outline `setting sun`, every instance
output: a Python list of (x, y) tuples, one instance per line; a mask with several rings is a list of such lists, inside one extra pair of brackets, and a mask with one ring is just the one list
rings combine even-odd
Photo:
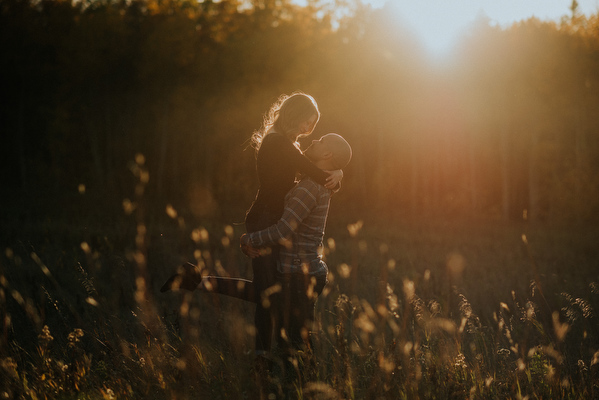
[[(414, 35), (414, 39), (422, 45), (431, 57), (442, 57), (448, 54), (461, 36), (468, 31), (477, 19), (488, 19), (491, 24), (496, 24), (504, 27), (512, 23), (533, 17), (543, 20), (550, 20), (557, 21), (564, 16), (571, 15), (572, 0), (553, 0), (549, 1), (539, 0), (526, 1), (510, 0), (500, 2), (487, 0), (460, 0), (456, 1), (430, 0), (415, 1), (405, 0), (372, 0), (363, 2), (375, 8), (385, 7), (397, 18), (397, 22)], [(579, 0), (577, 12), (588, 15), (597, 11), (598, 5), (597, 0)]]

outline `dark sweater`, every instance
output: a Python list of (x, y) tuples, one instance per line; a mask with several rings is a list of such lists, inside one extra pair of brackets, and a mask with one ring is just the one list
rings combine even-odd
[(285, 195), (294, 185), (297, 172), (307, 175), (320, 184), (325, 184), (328, 173), (318, 168), (284, 135), (277, 133), (270, 133), (265, 136), (258, 151), (256, 164), (260, 187), (252, 205), (246, 216), (246, 225), (248, 232), (264, 229), (277, 222), (283, 213)]

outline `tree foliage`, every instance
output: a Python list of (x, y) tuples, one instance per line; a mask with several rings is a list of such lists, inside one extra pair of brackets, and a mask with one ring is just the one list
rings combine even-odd
[(347, 172), (339, 203), (347, 212), (368, 209), (383, 215), (418, 215), (520, 218), (524, 209), (531, 219), (553, 222), (592, 222), (599, 218), (599, 154), (597, 109), (599, 104), (599, 17), (574, 14), (557, 24), (530, 19), (502, 29), (481, 18), (462, 41), (450, 64), (435, 68), (393, 17), (392, 8), (373, 10), (358, 1), (308, 1), (304, 7), (289, 1), (218, 1), (152, 0), (118, 1), (0, 0), (0, 79), (3, 189), (17, 198), (65, 199), (76, 195), (78, 184), (86, 184), (88, 197), (116, 204), (132, 190), (127, 166), (139, 152), (145, 156), (151, 176), (148, 195), (159, 205), (167, 202), (198, 216), (235, 209), (240, 216), (250, 203), (257, 186), (252, 153), (245, 142), (261, 122), (261, 115), (279, 94), (302, 90), (315, 96), (323, 114), (316, 135), (332, 131), (345, 135), (355, 147), (355, 157)]

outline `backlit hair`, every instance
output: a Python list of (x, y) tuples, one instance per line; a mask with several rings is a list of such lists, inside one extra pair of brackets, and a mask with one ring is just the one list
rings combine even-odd
[(289, 95), (281, 95), (264, 116), (262, 127), (253, 133), (251, 140), (253, 146), (257, 151), (267, 133), (273, 127), (273, 131), (283, 134), (291, 140), (295, 142), (300, 135), (300, 125), (310, 119), (311, 117), (316, 116), (315, 124), (309, 129), (310, 133), (320, 118), (320, 113), (316, 102), (312, 96), (299, 91)]

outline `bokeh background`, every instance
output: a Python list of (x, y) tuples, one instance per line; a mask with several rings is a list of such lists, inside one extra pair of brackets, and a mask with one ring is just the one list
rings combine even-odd
[(303, 6), (290, 1), (30, 1), (2, 0), (0, 31), (2, 58), (0, 65), (1, 106), (3, 219), (68, 218), (77, 207), (92, 206), (98, 216), (132, 196), (130, 165), (138, 154), (144, 155), (150, 177), (146, 194), (156, 212), (163, 213), (167, 203), (180, 212), (200, 218), (218, 216), (241, 222), (257, 188), (252, 152), (246, 139), (260, 126), (262, 115), (280, 94), (301, 90), (314, 95), (323, 114), (314, 136), (334, 131), (345, 136), (355, 148), (355, 157), (348, 169), (335, 209), (384, 216), (451, 218), (470, 217), (509, 221), (522, 219), (525, 209), (528, 220), (546, 223), (593, 224), (599, 218), (599, 139), (599, 16), (581, 14), (574, 3), (559, 21), (525, 20), (509, 26), (498, 25), (482, 14), (463, 31), (453, 49), (436, 58), (401, 23), (396, 2), (375, 8), (357, 1), (307, 1)]
[[(330, 282), (317, 302), (316, 368), (292, 392), (302, 399), (466, 399), (599, 399), (599, 245), (599, 14), (565, 1), (561, 16), (500, 22), (481, 13), (464, 25), (462, 1), (412, 12), (426, 2), (337, 0), (96, 0), (0, 0), (0, 397), (19, 399), (202, 399), (283, 398), (280, 381), (261, 386), (254, 373), (252, 305), (208, 293), (159, 293), (160, 287), (182, 262), (192, 262), (204, 273), (252, 278), (250, 262), (237, 247), (245, 216), (258, 188), (250, 136), (261, 124), (263, 114), (280, 94), (301, 90), (314, 96), (323, 115), (310, 140), (333, 131), (346, 137), (355, 151), (339, 192), (334, 195), (323, 248)], [(460, 31), (443, 38), (441, 23), (459, 22)], [(533, 2), (501, 2), (502, 10)]]

